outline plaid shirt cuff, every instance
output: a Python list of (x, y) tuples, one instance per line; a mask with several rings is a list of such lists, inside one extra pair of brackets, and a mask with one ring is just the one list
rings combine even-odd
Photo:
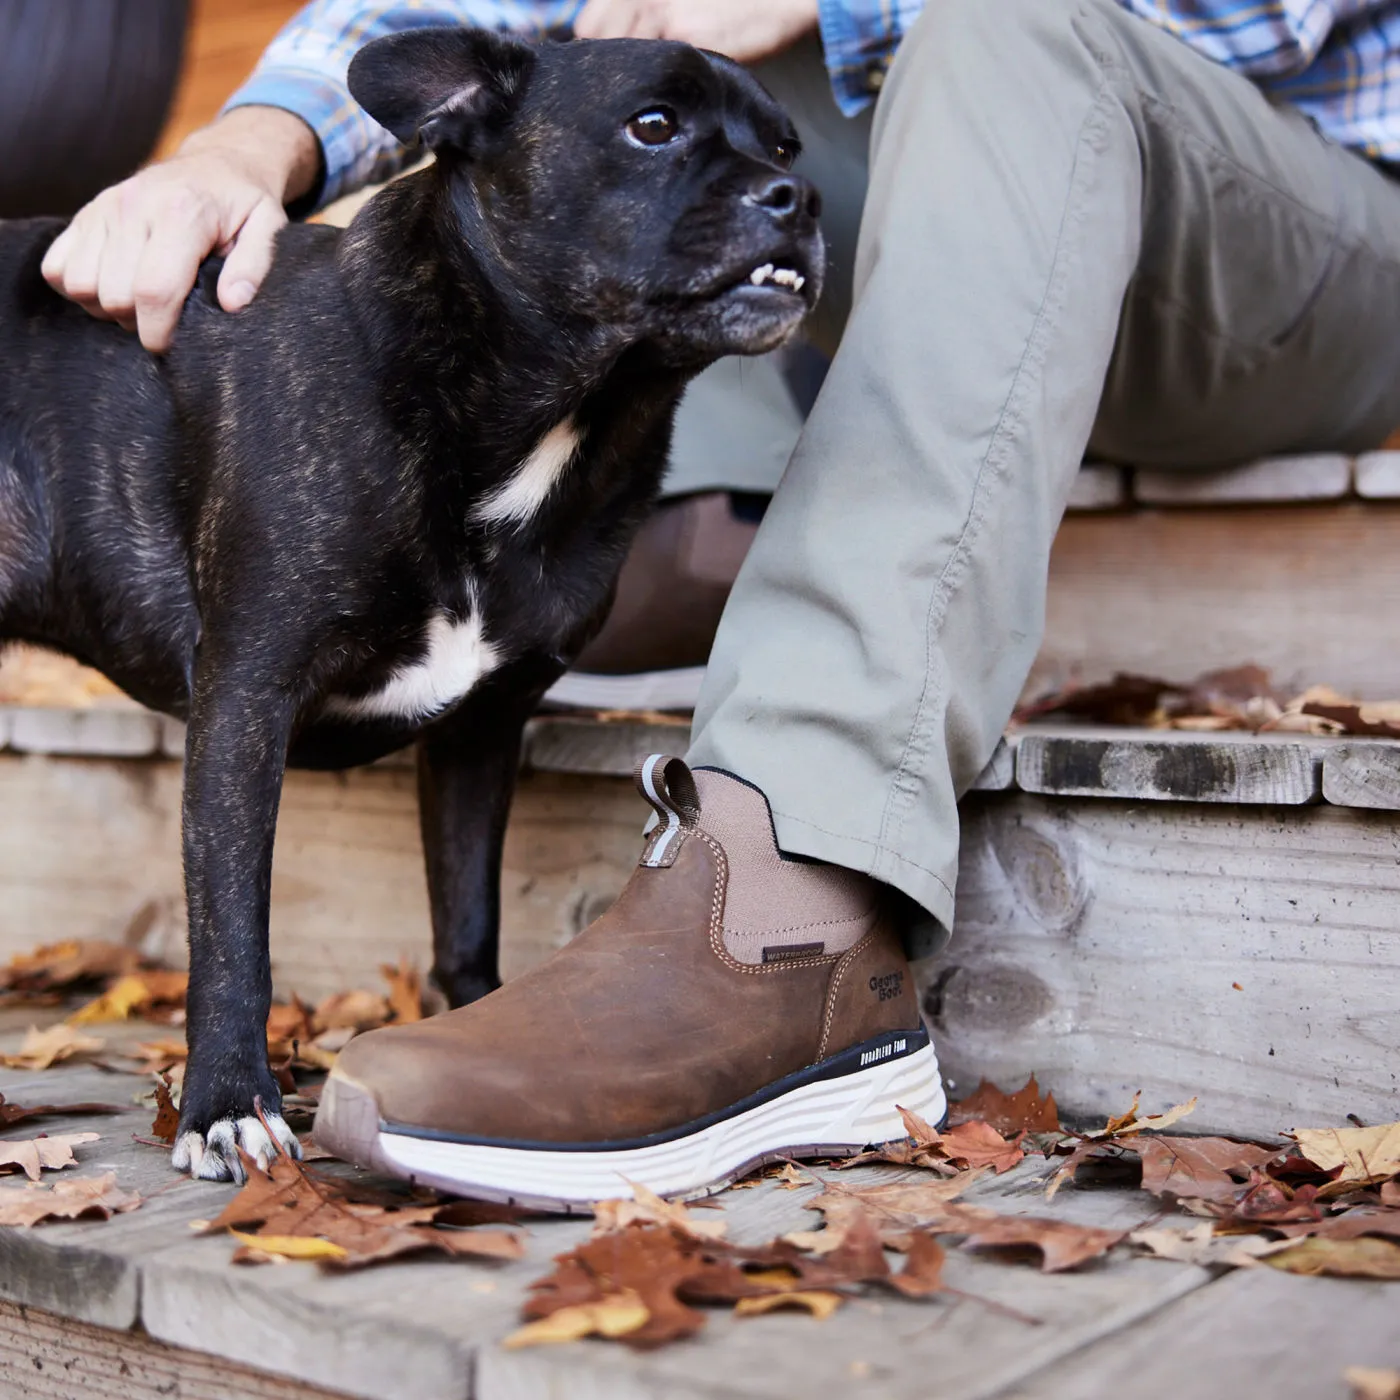
[(820, 30), (835, 99), (846, 116), (855, 116), (876, 98), (898, 46), (922, 10), (924, 0), (819, 0)]
[(229, 100), (222, 111), (257, 105), (279, 108), (302, 118), (316, 135), (322, 149), (324, 178), (320, 188), (298, 203), (297, 213), (309, 213), (362, 186), (390, 178), (412, 158), (412, 152), (365, 114), (349, 95), (342, 77), (276, 68), (257, 71)]

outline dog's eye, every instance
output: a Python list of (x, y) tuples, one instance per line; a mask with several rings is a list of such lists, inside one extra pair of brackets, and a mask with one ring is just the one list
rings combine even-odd
[(680, 129), (676, 113), (668, 107), (657, 107), (638, 113), (627, 122), (626, 131), (629, 138), (638, 145), (649, 147), (661, 146), (674, 140)]
[(774, 152), (774, 157), (777, 163), (786, 169), (790, 169), (794, 164), (797, 154), (796, 148), (791, 144), (784, 142), (777, 145)]

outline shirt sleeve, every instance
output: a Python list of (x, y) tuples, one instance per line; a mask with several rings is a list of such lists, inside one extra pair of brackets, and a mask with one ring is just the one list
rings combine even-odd
[(1393, 0), (1265, 0), (1261, 3), (1241, 3), (1237, 0), (1119, 0), (1128, 9), (1174, 34), (1206, 57), (1256, 79), (1285, 78), (1304, 72), (1314, 61), (1334, 28), (1365, 17), (1368, 12), (1394, 10)]
[(362, 186), (389, 178), (406, 164), (412, 153), (362, 110), (350, 95), (346, 76), (353, 54), (373, 39), (415, 28), (462, 25), (515, 31), (526, 37), (539, 37), (572, 22), (582, 0), (398, 0), (394, 3), (365, 0), (311, 0), (274, 38), (250, 77), (225, 104), (224, 112), (249, 105), (275, 106), (302, 118), (317, 136), (324, 157), (323, 185), (306, 201), (306, 213)]
[(874, 101), (900, 42), (923, 10), (924, 0), (819, 0), (820, 31), (835, 99), (845, 115), (854, 116)]

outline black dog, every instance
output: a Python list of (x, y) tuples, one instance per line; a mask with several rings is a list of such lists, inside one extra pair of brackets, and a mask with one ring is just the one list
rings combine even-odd
[(499, 857), (522, 727), (532, 708), (603, 620), (618, 567), (659, 488), (674, 409), (687, 379), (721, 354), (766, 352), (787, 338), (817, 298), (823, 263), (816, 191), (789, 171), (798, 143), (785, 113), (738, 65), (680, 44), (620, 41), (529, 46), (482, 31), (427, 29), (373, 42), (355, 58), (349, 82), (358, 101), (401, 140), (423, 139), (438, 159), (372, 199), (348, 230), (290, 227), (258, 300), (235, 317), (216, 309), (216, 264), (205, 267), (165, 361), (51, 292), (38, 271), (58, 222), (0, 223), (0, 636), (57, 648), (101, 669), (138, 700), (188, 720), (183, 846), (190, 924), (189, 1059), (174, 1163), (207, 1179), (241, 1176), (235, 1144), (264, 1157), (272, 1148), (253, 1113), (258, 1096), (281, 1141), (295, 1151), (266, 1058), (269, 884), (275, 821), (285, 764), (337, 768), (372, 760), (422, 734), (421, 795), (438, 986), (458, 1005), (496, 986)]

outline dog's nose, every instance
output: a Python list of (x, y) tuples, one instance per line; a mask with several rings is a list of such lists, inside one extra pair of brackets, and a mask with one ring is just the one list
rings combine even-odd
[(766, 212), (782, 226), (796, 222), (803, 214), (813, 222), (819, 217), (821, 209), (821, 197), (815, 186), (803, 178), (786, 173), (762, 175), (754, 181), (745, 197), (748, 202)]

